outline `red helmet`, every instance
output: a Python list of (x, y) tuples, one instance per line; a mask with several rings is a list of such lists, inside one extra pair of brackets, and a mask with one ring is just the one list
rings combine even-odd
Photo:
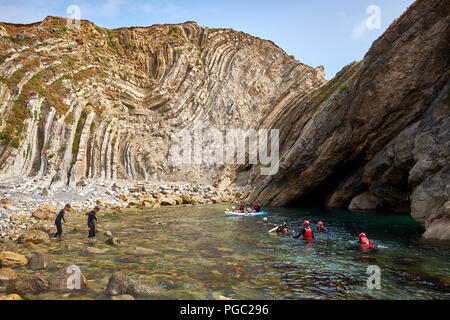
[(360, 233), (359, 235), (360, 239), (362, 237), (366, 237), (366, 234), (364, 233)]
[(323, 226), (323, 222), (320, 222), (320, 221), (316, 224), (319, 226)]
[(307, 220), (304, 221), (304, 226), (309, 226), (310, 224), (311, 223)]

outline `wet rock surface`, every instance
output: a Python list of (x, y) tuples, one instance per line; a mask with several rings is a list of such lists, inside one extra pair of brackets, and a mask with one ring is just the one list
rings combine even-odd
[(132, 279), (118, 272), (116, 272), (111, 275), (107, 286), (106, 291), (109, 295), (115, 296), (120, 295), (130, 295), (134, 297), (147, 297), (152, 295), (156, 293), (156, 290), (155, 290), (149, 286), (141, 284), (139, 282)]

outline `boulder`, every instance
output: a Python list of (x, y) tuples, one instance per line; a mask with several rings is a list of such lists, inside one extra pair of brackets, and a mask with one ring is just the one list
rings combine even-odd
[(48, 254), (42, 253), (34, 253), (28, 260), (28, 267), (33, 270), (36, 270), (50, 268), (54, 266), (54, 263), (52, 259)]
[(11, 295), (1, 296), (0, 295), (0, 300), (23, 300), (19, 295), (15, 294), (9, 294)]
[(17, 275), (14, 270), (13, 270), (9, 268), (0, 268), (0, 283), (5, 282), (7, 282), (17, 277)]
[(136, 297), (141, 297), (150, 296), (157, 292), (150, 287), (146, 285), (141, 284), (138, 282), (118, 272), (114, 272), (116, 273), (112, 274), (109, 280), (106, 291), (110, 295), (114, 296), (127, 294)]
[(369, 192), (365, 192), (353, 198), (348, 208), (350, 210), (376, 210), (382, 202), (383, 201), (371, 193)]
[(162, 197), (159, 202), (160, 202), (161, 207), (162, 206), (172, 206), (177, 205), (177, 203), (175, 199), (166, 197)]
[(120, 240), (116, 238), (112, 237), (110, 238), (109, 238), (104, 242), (107, 244), (113, 246), (118, 246), (122, 244)]
[(18, 242), (22, 244), (28, 242), (30, 242), (36, 244), (45, 243), (50, 241), (48, 233), (45, 232), (41, 230), (28, 230), (18, 238)]
[(49, 204), (45, 204), (40, 206), (32, 213), (32, 217), (39, 220), (50, 220), (54, 218), (54, 214), (58, 213), (57, 212), (57, 208), (54, 206)]
[(135, 300), (133, 296), (127, 294), (123, 294), (125, 295), (113, 296), (112, 295), (111, 300)]
[(80, 268), (75, 265), (69, 265), (59, 270), (53, 274), (48, 278), (48, 283), (51, 290), (58, 291), (63, 291), (83, 289), (88, 287), (88, 283), (85, 277), (81, 272)]
[(13, 267), (23, 266), (28, 264), (28, 261), (25, 256), (24, 256), (20, 254), (8, 251), (4, 251), (0, 252), (0, 266), (3, 267), (8, 267), (15, 268)]
[(8, 282), (7, 288), (10, 292), (21, 294), (34, 293), (36, 294), (49, 289), (48, 282), (43, 279), (37, 276), (31, 275), (33, 276), (19, 276), (15, 278)]

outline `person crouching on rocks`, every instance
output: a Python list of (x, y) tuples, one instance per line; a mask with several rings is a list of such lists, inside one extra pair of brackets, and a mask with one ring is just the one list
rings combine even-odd
[(93, 210), (88, 213), (88, 226), (89, 234), (88, 238), (95, 238), (96, 224), (97, 226), (98, 222), (96, 215), (100, 210), (100, 207), (96, 206)]
[(68, 212), (69, 211), (71, 207), (70, 204), (66, 204), (64, 208), (58, 214), (55, 220), (55, 225), (57, 229), (57, 231), (54, 235), (53, 237), (58, 237), (60, 240), (62, 237), (63, 233), (61, 221), (62, 220), (66, 226), (66, 221), (65, 216), (67, 211)]

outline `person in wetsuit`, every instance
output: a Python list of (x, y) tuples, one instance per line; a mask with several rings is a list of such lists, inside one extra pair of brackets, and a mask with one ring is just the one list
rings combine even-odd
[(98, 222), (96, 215), (100, 210), (100, 207), (96, 206), (93, 210), (88, 213), (88, 222), (89, 238), (94, 238), (95, 236), (96, 226)]
[(63, 232), (61, 223), (63, 220), (64, 224), (66, 224), (65, 213), (69, 211), (71, 207), (70, 204), (66, 204), (64, 208), (58, 214), (55, 220), (54, 226), (55, 225), (57, 229), (57, 231), (53, 237), (59, 237), (61, 240)]
[(246, 207), (245, 203), (241, 203), (238, 211), (236, 212), (243, 213), (246, 211)]
[(376, 244), (372, 244), (367, 237), (365, 233), (360, 233), (359, 235), (359, 239), (358, 243), (361, 244), (361, 248), (366, 249), (378, 248)]
[(292, 237), (295, 239), (300, 238), (298, 237), (303, 236), (303, 239), (306, 240), (310, 240), (314, 239), (314, 235), (310, 227), (310, 222), (308, 221), (304, 221), (304, 227), (302, 231), (296, 236)]
[(288, 233), (289, 228), (288, 227), (286, 223), (287, 222), (284, 222), (280, 225), (279, 225), (276, 231), (278, 234), (281, 233)]
[(324, 228), (323, 222), (320, 222), (320, 220), (317, 224), (317, 232), (328, 232), (328, 230), (325, 226)]
[(259, 203), (256, 203), (252, 210), (252, 213), (257, 213), (261, 212), (261, 207)]

